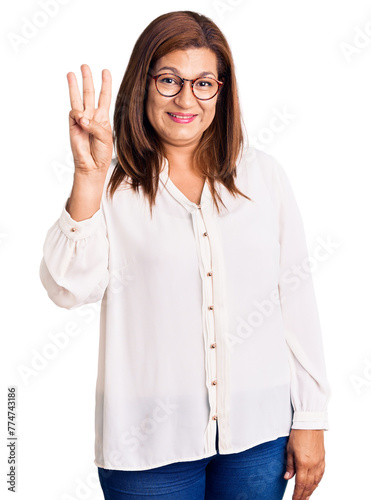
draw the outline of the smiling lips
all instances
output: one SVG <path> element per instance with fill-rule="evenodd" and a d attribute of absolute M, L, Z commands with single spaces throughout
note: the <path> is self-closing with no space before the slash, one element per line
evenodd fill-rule
<path fill-rule="evenodd" d="M 172 120 L 178 123 L 189 123 L 193 121 L 196 117 L 197 115 L 192 114 L 188 114 L 180 113 L 174 114 L 167 112 L 169 113 L 167 113 Z"/>

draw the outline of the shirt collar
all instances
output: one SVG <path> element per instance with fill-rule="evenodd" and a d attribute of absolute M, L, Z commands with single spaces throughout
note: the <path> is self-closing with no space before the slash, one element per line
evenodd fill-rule
<path fill-rule="evenodd" d="M 171 195 L 186 209 L 190 212 L 194 212 L 200 208 L 205 208 L 212 201 L 212 197 L 209 186 L 207 181 L 205 181 L 201 197 L 201 201 L 200 205 L 197 204 L 189 200 L 175 185 L 172 181 L 169 176 L 169 166 L 167 158 L 163 159 L 162 169 L 160 172 L 160 179 L 164 186 Z"/>

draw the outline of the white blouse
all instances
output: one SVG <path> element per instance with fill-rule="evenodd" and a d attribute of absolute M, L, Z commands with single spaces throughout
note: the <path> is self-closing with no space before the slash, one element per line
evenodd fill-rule
<path fill-rule="evenodd" d="M 144 470 L 180 461 L 198 460 L 216 454 L 216 422 L 218 426 L 220 454 L 236 453 L 270 440 L 289 435 L 291 429 L 328 429 L 327 406 L 331 391 L 327 378 L 319 318 L 312 279 L 308 266 L 308 252 L 302 219 L 287 175 L 280 164 L 269 154 L 249 146 L 237 166 L 236 186 L 254 201 L 239 196 L 233 197 L 220 183 L 216 187 L 226 207 L 217 215 L 207 182 L 204 186 L 200 205 L 191 202 L 168 177 L 168 162 L 164 160 L 152 219 L 141 188 L 138 195 L 125 182 L 110 201 L 104 191 L 100 209 L 90 218 L 76 223 L 63 206 L 61 216 L 47 231 L 40 268 L 40 277 L 50 299 L 58 306 L 69 309 L 102 300 L 101 309 L 98 376 L 96 386 L 95 435 L 95 465 L 106 469 L 127 470 Z M 114 157 L 107 173 L 106 186 L 116 161 Z"/>

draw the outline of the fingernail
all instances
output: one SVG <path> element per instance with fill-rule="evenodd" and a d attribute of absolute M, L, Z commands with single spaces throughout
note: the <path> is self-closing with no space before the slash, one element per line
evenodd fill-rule
<path fill-rule="evenodd" d="M 87 118 L 83 117 L 80 121 L 83 125 L 88 126 L 89 124 L 89 120 Z"/>
<path fill-rule="evenodd" d="M 284 476 L 284 478 L 288 478 L 290 474 L 288 473 L 290 472 L 286 472 Z"/>

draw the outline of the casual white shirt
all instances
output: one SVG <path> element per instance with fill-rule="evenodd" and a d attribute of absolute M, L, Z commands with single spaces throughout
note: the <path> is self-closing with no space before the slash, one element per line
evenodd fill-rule
<path fill-rule="evenodd" d="M 216 186 L 226 206 L 218 216 L 207 182 L 204 186 L 200 205 L 192 203 L 168 177 L 168 162 L 164 160 L 152 219 L 141 188 L 137 195 L 126 182 L 109 201 L 104 190 L 100 209 L 90 218 L 76 223 L 63 206 L 61 216 L 47 231 L 40 268 L 40 278 L 51 300 L 60 307 L 71 309 L 101 300 L 99 359 L 96 389 L 95 436 L 95 465 L 103 468 L 121 470 L 144 470 L 180 461 L 198 460 L 216 454 L 216 418 L 218 425 L 220 455 L 241 452 L 261 443 L 291 434 L 290 429 L 328 429 L 327 406 L 331 390 L 327 379 L 321 331 L 312 278 L 308 265 L 308 252 L 302 218 L 287 175 L 280 164 L 269 154 L 251 147 L 246 149 L 237 167 L 236 186 L 253 200 L 231 195 L 221 183 Z M 107 173 L 106 186 L 116 161 L 114 157 Z"/>

